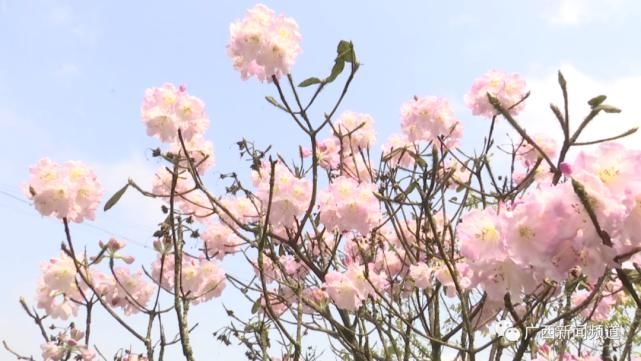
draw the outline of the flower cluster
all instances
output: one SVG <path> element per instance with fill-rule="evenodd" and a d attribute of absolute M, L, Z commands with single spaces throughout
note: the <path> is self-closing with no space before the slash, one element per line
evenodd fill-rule
<path fill-rule="evenodd" d="M 30 169 L 31 173 L 25 192 L 33 201 L 36 209 L 44 216 L 52 215 L 60 219 L 64 218 L 79 223 L 86 219 L 94 220 L 95 216 L 95 211 L 100 202 L 103 190 L 93 170 L 83 163 L 76 161 L 70 161 L 60 164 L 45 158 L 39 161 Z"/>
<path fill-rule="evenodd" d="M 239 251 L 242 241 L 229 226 L 221 222 L 213 222 L 208 224 L 205 230 L 201 236 L 204 242 L 207 253 L 210 257 L 214 257 L 220 260 L 226 255 L 235 253 Z"/>
<path fill-rule="evenodd" d="M 374 124 L 374 120 L 371 115 L 363 113 L 357 113 L 350 111 L 346 111 L 340 115 L 335 125 L 336 130 L 344 139 L 344 146 L 354 150 L 370 148 L 376 142 L 376 134 Z"/>
<path fill-rule="evenodd" d="M 356 311 L 368 297 L 379 298 L 376 289 L 385 289 L 387 286 L 383 278 L 377 277 L 375 273 L 366 274 L 366 266 L 353 264 L 347 267 L 346 271 L 341 273 L 336 271 L 328 272 L 325 277 L 324 288 L 327 293 L 337 307 L 350 311 Z M 375 286 L 371 286 L 373 282 Z"/>
<path fill-rule="evenodd" d="M 225 273 L 214 262 L 199 258 L 195 258 L 184 254 L 182 258 L 181 271 L 181 288 L 184 293 L 185 297 L 195 304 L 205 302 L 221 295 L 225 287 Z M 160 255 L 152 265 L 152 276 L 158 282 L 167 290 L 172 292 L 175 284 L 174 274 L 175 260 L 173 255 Z"/>
<path fill-rule="evenodd" d="M 66 320 L 72 316 L 76 316 L 78 312 L 78 304 L 82 298 L 76 282 L 76 267 L 73 260 L 62 253 L 60 258 L 54 258 L 42 266 L 42 275 L 37 290 L 37 306 L 42 309 L 53 318 Z"/>
<path fill-rule="evenodd" d="M 489 102 L 488 95 L 489 94 L 496 98 L 504 109 L 509 110 L 510 114 L 517 115 L 524 107 L 523 99 L 527 94 L 525 82 L 521 76 L 517 74 L 507 74 L 496 70 L 492 70 L 475 80 L 470 91 L 465 97 L 465 103 L 471 110 L 473 114 L 491 118 L 497 113 L 495 107 Z"/>
<path fill-rule="evenodd" d="M 455 147 L 459 141 L 463 131 L 461 122 L 455 116 L 447 100 L 440 97 L 429 96 L 427 97 L 417 97 L 405 103 L 401 107 L 401 128 L 408 140 L 413 142 L 422 141 L 432 142 L 434 145 L 439 146 L 441 141 L 449 147 Z"/>
<path fill-rule="evenodd" d="M 94 276 L 94 280 L 98 281 L 96 289 L 106 300 L 112 307 L 118 307 L 122 309 L 125 315 L 130 315 L 141 311 L 150 300 L 154 292 L 154 288 L 152 284 L 148 282 L 146 277 L 140 270 L 135 273 L 131 273 L 129 269 L 124 267 L 116 267 L 113 271 L 113 277 L 99 274 Z"/>
<path fill-rule="evenodd" d="M 168 83 L 158 87 L 146 89 L 141 110 L 142 121 L 146 126 L 148 135 L 157 137 L 163 142 L 169 143 L 174 142 L 178 139 L 178 130 L 181 130 L 183 136 L 186 141 L 190 141 L 195 135 L 202 135 L 209 125 L 209 120 L 204 109 L 204 103 L 198 98 L 188 94 L 183 86 L 177 87 L 172 84 Z"/>
<path fill-rule="evenodd" d="M 271 200 L 271 206 L 269 216 L 269 224 L 276 226 L 292 227 L 295 223 L 296 218 L 300 217 L 309 207 L 312 185 L 308 179 L 300 178 L 294 175 L 285 165 L 280 162 L 275 163 L 272 176 L 272 168 L 269 162 L 264 162 L 259 170 L 252 173 L 252 180 L 254 185 L 257 189 L 257 196 L 261 200 L 263 213 L 266 214 L 270 198 Z M 273 177 L 273 185 L 271 182 Z"/>
<path fill-rule="evenodd" d="M 555 185 L 540 183 L 514 204 L 469 211 L 457 228 L 457 236 L 460 242 L 461 253 L 469 262 L 474 271 L 474 282 L 483 286 L 491 298 L 501 299 L 506 291 L 518 296 L 529 292 L 546 278 L 561 282 L 567 278 L 570 271 L 578 270 L 584 273 L 590 282 L 595 282 L 607 268 L 614 264 L 613 258 L 618 254 L 623 254 L 641 245 L 638 229 L 641 220 L 640 203 L 635 200 L 641 199 L 641 178 L 635 170 L 641 166 L 641 152 L 627 149 L 616 143 L 604 143 L 594 154 L 582 152 L 573 165 L 574 186 L 570 181 Z M 598 233 L 585 208 L 585 201 L 589 204 L 599 221 L 599 226 L 607 233 L 612 246 Z M 583 191 L 583 197 L 576 194 Z"/>
<path fill-rule="evenodd" d="M 376 188 L 375 184 L 364 182 L 360 184 L 352 178 L 346 176 L 342 176 L 334 179 L 327 189 L 322 191 L 319 196 L 320 212 L 320 221 L 330 230 L 336 229 L 341 232 L 351 231 L 354 230 L 366 236 L 379 222 L 381 217 L 378 201 L 375 195 Z"/>
<path fill-rule="evenodd" d="M 301 38 L 297 23 L 291 18 L 276 14 L 265 5 L 260 4 L 248 10 L 244 19 L 230 24 L 230 40 L 228 46 L 228 53 L 232 60 L 235 68 L 240 72 L 243 79 L 255 76 L 262 81 L 271 81 L 272 76 L 279 77 L 290 72 L 291 67 L 301 51 L 300 44 Z"/>
<path fill-rule="evenodd" d="M 94 360 L 96 356 L 96 351 L 81 343 L 85 333 L 75 328 L 73 324 L 70 328 L 58 334 L 55 338 L 48 342 L 41 345 L 42 357 L 44 361 L 58 361 L 67 360 L 90 361 Z"/>
<path fill-rule="evenodd" d="M 206 217 L 212 213 L 209 200 L 203 192 L 195 189 L 195 183 L 190 172 L 192 165 L 198 174 L 202 175 L 215 164 L 215 160 L 213 143 L 205 139 L 204 134 L 210 123 L 204 108 L 204 103 L 198 98 L 188 94 L 184 86 L 177 87 L 172 84 L 165 84 L 161 87 L 146 89 L 142 109 L 142 118 L 147 127 L 147 133 L 151 136 L 157 136 L 163 142 L 168 143 L 168 151 L 163 156 L 177 166 L 169 168 L 162 167 L 156 172 L 152 192 L 168 201 L 169 195 L 172 191 L 173 180 L 176 176 L 176 183 L 174 188 L 176 205 L 183 213 L 202 218 Z M 179 140 L 178 133 L 180 129 L 184 143 Z"/>
<path fill-rule="evenodd" d="M 415 143 L 410 141 L 405 134 L 393 134 L 388 139 L 386 143 L 382 145 L 383 159 L 392 167 L 397 167 L 399 166 L 408 168 L 414 165 L 417 154 Z"/>

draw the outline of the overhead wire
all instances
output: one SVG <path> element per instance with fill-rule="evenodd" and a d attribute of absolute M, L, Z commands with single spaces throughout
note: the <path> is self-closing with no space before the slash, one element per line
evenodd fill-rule
<path fill-rule="evenodd" d="M 104 233 L 112 237 L 125 240 L 131 243 L 143 248 L 152 249 L 149 245 L 143 242 L 135 240 L 130 237 L 128 237 L 108 229 L 99 225 L 94 221 L 86 221 L 78 224 L 81 226 L 91 228 Z M 8 191 L 0 189 L 0 194 L 12 200 L 17 201 L 26 205 L 31 206 L 32 202 Z"/>

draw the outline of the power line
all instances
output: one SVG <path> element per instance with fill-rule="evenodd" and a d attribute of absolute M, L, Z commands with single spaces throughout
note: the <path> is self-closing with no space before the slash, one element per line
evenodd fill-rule
<path fill-rule="evenodd" d="M 134 240 L 131 238 L 117 233 L 96 224 L 92 221 L 86 221 L 84 222 L 79 224 L 79 225 L 88 227 L 102 232 L 110 236 L 125 240 L 131 243 L 143 248 L 152 249 L 151 247 L 142 242 Z M 25 199 L 10 192 L 0 189 L 0 194 L 11 199 L 22 203 L 31 207 L 33 203 Z"/>

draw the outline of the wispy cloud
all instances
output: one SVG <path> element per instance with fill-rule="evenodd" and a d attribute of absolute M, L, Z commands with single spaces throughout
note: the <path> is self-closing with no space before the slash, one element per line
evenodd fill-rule
<path fill-rule="evenodd" d="M 549 22 L 556 25 L 571 26 L 575 26 L 582 25 L 593 22 L 601 22 L 610 21 L 624 17 L 626 13 L 626 6 L 629 0 L 553 0 L 548 1 L 549 5 L 546 17 Z"/>
<path fill-rule="evenodd" d="M 579 139 L 583 141 L 589 141 L 617 135 L 632 128 L 641 126 L 641 104 L 638 100 L 638 87 L 641 82 L 641 74 L 609 79 L 599 79 L 588 75 L 570 64 L 559 66 L 567 81 L 568 87 L 571 128 L 575 129 L 588 113 L 590 109 L 587 101 L 595 96 L 602 94 L 608 96 L 606 103 L 620 108 L 622 112 L 618 114 L 601 113 L 588 126 Z M 532 95 L 527 101 L 527 106 L 519 118 L 522 124 L 528 132 L 535 133 L 539 132 L 561 136 L 559 125 L 549 107 L 550 102 L 562 107 L 562 96 L 557 79 L 557 72 L 551 69 L 544 73 L 531 75 L 527 79 L 528 85 Z M 631 147 L 641 148 L 641 134 L 637 133 L 620 141 Z"/>
<path fill-rule="evenodd" d="M 94 46 L 98 39 L 98 13 L 92 9 L 87 9 L 78 4 L 87 5 L 83 3 L 78 3 L 73 8 L 70 3 L 62 3 L 56 2 L 50 4 L 45 16 L 48 22 L 55 27 L 62 29 L 70 34 L 83 45 Z"/>

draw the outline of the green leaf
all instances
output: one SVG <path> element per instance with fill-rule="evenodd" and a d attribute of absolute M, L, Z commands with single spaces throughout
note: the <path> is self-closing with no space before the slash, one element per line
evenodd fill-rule
<path fill-rule="evenodd" d="M 251 309 L 251 313 L 254 314 L 258 312 L 258 311 L 261 307 L 261 298 L 258 298 L 254 303 Z"/>
<path fill-rule="evenodd" d="M 334 81 L 342 72 L 344 69 L 345 62 L 343 60 L 337 59 L 336 59 L 330 75 L 323 81 L 326 83 L 330 83 Z"/>
<path fill-rule="evenodd" d="M 588 101 L 588 104 L 593 108 L 602 104 L 607 98 L 608 97 L 604 95 L 600 95 L 593 98 Z"/>
<path fill-rule="evenodd" d="M 106 203 L 104 207 L 104 211 L 106 211 L 113 207 L 120 199 L 124 194 L 129 186 L 129 184 L 126 184 L 126 185 L 116 192 Z"/>
<path fill-rule="evenodd" d="M 285 110 L 286 110 L 276 99 L 271 96 L 266 96 L 265 99 L 271 104 L 275 106 L 280 109 Z"/>
<path fill-rule="evenodd" d="M 607 113 L 620 113 L 621 111 L 620 109 L 610 105 L 605 104 L 601 104 L 594 108 L 595 109 L 601 110 Z"/>
<path fill-rule="evenodd" d="M 337 50 L 337 60 L 341 60 L 345 62 L 352 62 L 352 60 L 355 60 L 355 56 L 354 52 L 353 45 L 350 41 L 341 40 L 338 45 Z"/>
<path fill-rule="evenodd" d="M 298 86 L 301 87 L 307 87 L 314 84 L 318 84 L 322 82 L 319 78 L 313 77 L 311 77 L 301 82 Z"/>

